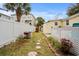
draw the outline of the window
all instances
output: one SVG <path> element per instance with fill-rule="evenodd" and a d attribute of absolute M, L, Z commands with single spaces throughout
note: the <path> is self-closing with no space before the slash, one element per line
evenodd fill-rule
<path fill-rule="evenodd" d="M 53 27 L 54 26 L 50 27 L 53 28 Z"/>
<path fill-rule="evenodd" d="M 55 25 L 58 25 L 57 21 L 56 23 L 55 21 Z"/>
<path fill-rule="evenodd" d="M 33 25 L 31 23 L 28 24 Z"/>
<path fill-rule="evenodd" d="M 51 35 L 51 33 L 46 33 L 46 35 Z"/>
<path fill-rule="evenodd" d="M 32 21 L 30 20 L 25 20 L 25 23 L 30 23 Z"/>
<path fill-rule="evenodd" d="M 25 20 L 25 24 L 26 23 L 29 21 Z"/>
<path fill-rule="evenodd" d="M 62 26 L 59 26 L 60 29 Z"/>
<path fill-rule="evenodd" d="M 66 20 L 66 25 L 69 25 L 69 20 Z"/>

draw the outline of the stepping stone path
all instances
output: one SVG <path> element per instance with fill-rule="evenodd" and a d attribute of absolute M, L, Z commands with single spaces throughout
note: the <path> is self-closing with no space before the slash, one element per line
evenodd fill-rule
<path fill-rule="evenodd" d="M 36 46 L 36 49 L 40 49 L 42 47 L 40 46 Z"/>
<path fill-rule="evenodd" d="M 28 53 L 28 56 L 37 56 L 39 54 L 35 51 L 32 51 Z M 41 48 L 40 44 L 40 40 L 38 40 L 38 42 L 36 44 L 36 49 L 40 49 Z"/>
<path fill-rule="evenodd" d="M 33 51 L 32 51 L 28 53 L 28 56 L 37 56 L 38 55 L 37 52 Z"/>
<path fill-rule="evenodd" d="M 40 44 L 40 40 L 38 40 L 38 42 L 36 44 L 36 49 L 40 49 L 41 48 Z"/>
<path fill-rule="evenodd" d="M 40 42 L 36 43 L 38 45 L 41 43 L 38 43 Z"/>

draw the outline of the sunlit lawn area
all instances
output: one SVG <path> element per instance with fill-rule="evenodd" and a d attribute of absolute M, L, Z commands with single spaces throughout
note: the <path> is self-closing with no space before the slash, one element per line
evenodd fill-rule
<path fill-rule="evenodd" d="M 34 51 L 38 53 L 38 56 L 51 56 L 55 54 L 53 53 L 52 53 L 50 49 L 49 49 L 47 44 L 44 38 L 46 37 L 40 32 L 35 33 L 37 32 L 33 32 L 32 34 L 32 38 L 30 39 L 24 39 L 21 41 L 22 40 L 14 42 L 2 48 L 0 48 L 0 55 L 7 55 L 20 56 L 27 56 L 29 52 Z M 36 48 L 36 44 L 38 40 L 40 40 L 40 44 L 41 48 L 39 49 Z"/>

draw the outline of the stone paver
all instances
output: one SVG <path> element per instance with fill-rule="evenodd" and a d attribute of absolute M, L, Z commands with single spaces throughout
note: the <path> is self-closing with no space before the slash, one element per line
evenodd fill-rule
<path fill-rule="evenodd" d="M 40 42 L 36 43 L 38 45 L 41 43 L 38 43 Z"/>
<path fill-rule="evenodd" d="M 37 56 L 38 55 L 37 52 L 33 51 L 32 51 L 28 53 L 28 56 Z"/>
<path fill-rule="evenodd" d="M 36 48 L 39 49 L 42 47 L 37 45 Z"/>

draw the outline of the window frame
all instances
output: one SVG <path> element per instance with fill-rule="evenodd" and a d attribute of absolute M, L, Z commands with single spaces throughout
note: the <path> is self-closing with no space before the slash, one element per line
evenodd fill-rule
<path fill-rule="evenodd" d="M 66 25 L 69 25 L 69 20 L 66 20 Z"/>
<path fill-rule="evenodd" d="M 59 25 L 58 24 L 58 22 L 55 22 L 55 26 Z"/>

